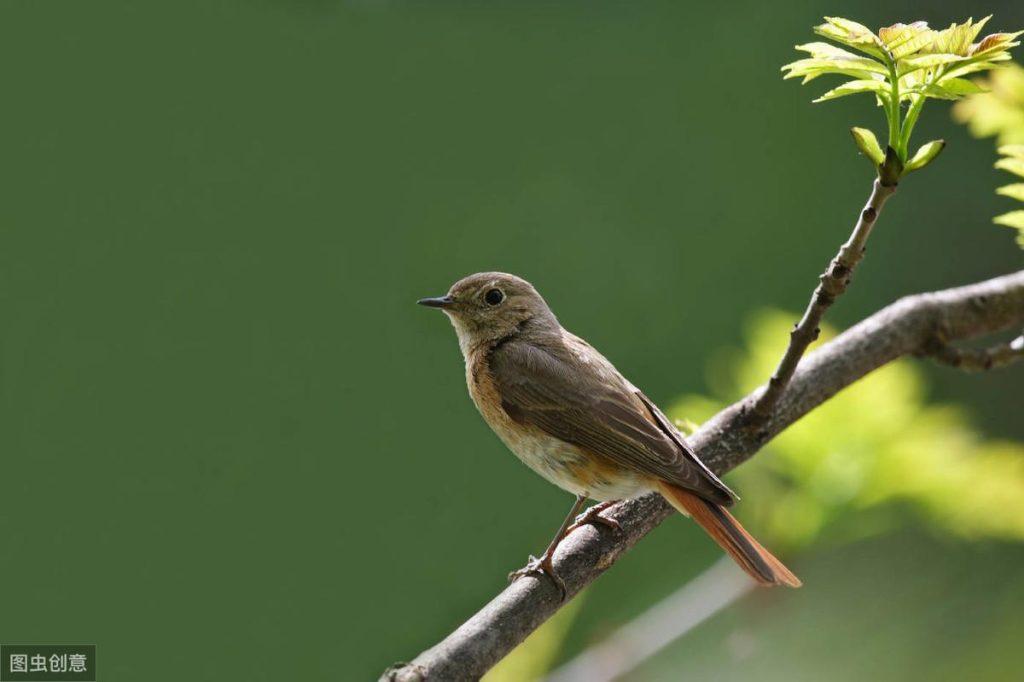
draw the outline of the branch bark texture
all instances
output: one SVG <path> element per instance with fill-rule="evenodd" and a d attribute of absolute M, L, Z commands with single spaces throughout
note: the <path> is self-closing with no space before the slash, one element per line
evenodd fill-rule
<path fill-rule="evenodd" d="M 975 372 L 1004 367 L 1018 361 L 1024 360 L 1024 334 L 1008 342 L 991 346 L 984 349 L 961 349 L 937 339 L 932 347 L 928 348 L 925 352 L 938 362 L 958 368 L 968 372 Z"/>
<path fill-rule="evenodd" d="M 869 199 L 861 212 L 850 236 L 819 278 L 819 282 L 802 317 L 792 330 L 789 344 L 766 388 L 759 397 L 754 407 L 754 414 L 757 418 L 766 419 L 777 405 L 786 387 L 792 378 L 802 357 L 811 343 L 817 339 L 820 332 L 819 325 L 825 313 L 848 286 L 854 272 L 864 255 L 868 238 L 887 200 L 896 190 L 896 185 L 886 185 L 876 178 Z"/>
<path fill-rule="evenodd" d="M 765 418 L 753 418 L 753 407 L 764 390 L 764 386 L 716 415 L 687 440 L 696 453 L 715 473 L 725 473 L 750 457 L 778 433 L 852 383 L 900 356 L 926 354 L 935 341 L 961 341 L 1024 325 L 1024 270 L 964 287 L 906 297 L 878 312 L 807 356 L 793 374 L 786 391 L 779 396 L 775 409 Z M 544 576 L 528 576 L 514 582 L 440 643 L 423 652 L 411 662 L 394 666 L 385 672 L 381 680 L 409 682 L 476 679 L 481 676 L 561 607 L 559 589 Z M 674 510 L 659 496 L 652 494 L 619 503 L 603 513 L 622 524 L 619 531 L 591 526 L 581 527 L 560 543 L 554 566 L 564 581 L 570 598 L 583 589 Z"/>

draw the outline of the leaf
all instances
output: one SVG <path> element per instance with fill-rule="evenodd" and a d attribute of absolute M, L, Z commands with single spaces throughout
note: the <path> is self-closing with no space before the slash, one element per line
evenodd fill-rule
<path fill-rule="evenodd" d="M 786 78 L 816 70 L 838 72 L 842 70 L 856 70 L 884 75 L 888 73 L 885 67 L 878 62 L 869 58 L 852 55 L 848 57 L 832 57 L 828 58 L 814 57 L 798 60 L 782 67 L 783 71 L 788 69 L 791 73 Z"/>
<path fill-rule="evenodd" d="M 864 25 L 854 21 L 839 17 L 825 17 L 825 20 L 830 24 L 844 31 L 851 36 L 863 37 L 867 41 L 875 38 L 874 34 L 869 28 Z"/>
<path fill-rule="evenodd" d="M 870 130 L 858 127 L 852 127 L 851 133 L 858 148 L 875 166 L 881 165 L 885 159 L 885 155 L 880 146 L 874 133 Z"/>
<path fill-rule="evenodd" d="M 967 79 L 957 78 L 943 78 L 936 84 L 946 91 L 959 96 L 980 94 L 988 91 L 976 83 Z"/>
<path fill-rule="evenodd" d="M 901 75 L 923 68 L 930 68 L 960 61 L 962 61 L 966 58 L 955 54 L 943 53 L 938 53 L 934 54 L 927 54 L 908 58 L 901 61 L 900 66 Z"/>
<path fill-rule="evenodd" d="M 888 86 L 884 81 L 876 80 L 853 80 L 845 83 L 827 92 L 813 101 L 816 103 L 830 100 L 849 95 L 865 92 L 873 92 L 881 94 L 887 92 Z"/>
<path fill-rule="evenodd" d="M 992 17 L 993 15 L 990 14 L 972 25 L 969 37 L 970 42 L 971 41 L 975 40 L 981 31 L 988 22 Z"/>
<path fill-rule="evenodd" d="M 884 53 L 881 47 L 881 40 L 864 25 L 846 19 L 835 17 L 825 17 L 826 23 L 814 28 L 815 33 L 859 50 L 874 57 L 883 58 Z"/>
<path fill-rule="evenodd" d="M 972 56 L 978 57 L 987 56 L 994 53 L 1007 50 L 1020 44 L 1015 40 L 1024 33 L 1024 31 L 1011 33 L 1002 33 L 990 34 L 983 39 L 977 45 L 972 45 L 969 51 Z"/>
<path fill-rule="evenodd" d="M 911 159 L 907 163 L 904 170 L 908 172 L 920 169 L 926 166 L 934 160 L 945 147 L 945 140 L 933 140 L 921 146 Z"/>
<path fill-rule="evenodd" d="M 1005 196 L 1024 202 L 1024 183 L 1015 183 L 997 188 L 996 193 Z"/>
<path fill-rule="evenodd" d="M 948 77 L 959 77 L 987 70 L 991 70 L 997 68 L 996 62 L 1006 61 L 1012 58 L 1009 54 L 1005 54 L 989 59 L 984 59 L 976 61 L 968 60 L 949 69 L 944 76 Z"/>
<path fill-rule="evenodd" d="M 1024 178 L 1024 158 L 1007 157 L 998 160 L 994 165 L 995 168 L 1008 171 Z"/>
<path fill-rule="evenodd" d="M 929 97 L 938 99 L 953 100 L 959 99 L 960 95 L 953 92 L 949 91 L 938 85 L 932 84 L 924 84 L 917 87 L 915 90 Z"/>
<path fill-rule="evenodd" d="M 1024 210 L 1016 210 L 1001 215 L 994 218 L 993 222 L 997 224 L 1013 228 L 1020 230 L 1024 230 Z"/>
<path fill-rule="evenodd" d="M 919 21 L 908 25 L 901 22 L 879 30 L 878 36 L 885 45 L 894 59 L 899 59 L 916 52 L 932 42 L 935 33 L 928 27 L 927 22 Z"/>
<path fill-rule="evenodd" d="M 880 64 L 867 58 L 853 56 L 852 58 L 844 58 L 826 59 L 810 58 L 799 60 L 783 66 L 782 70 L 786 72 L 784 79 L 799 77 L 804 77 L 804 83 L 825 74 L 846 75 L 861 79 L 871 79 L 874 73 L 885 74 L 885 69 Z"/>
<path fill-rule="evenodd" d="M 930 51 L 935 52 L 949 53 L 957 55 L 966 56 L 976 33 L 970 19 L 963 24 L 952 24 L 946 29 L 936 32 Z"/>
<path fill-rule="evenodd" d="M 856 54 L 843 49 L 829 43 L 817 42 L 795 45 L 796 50 L 808 52 L 813 58 L 822 58 L 826 59 L 831 58 L 862 58 Z"/>

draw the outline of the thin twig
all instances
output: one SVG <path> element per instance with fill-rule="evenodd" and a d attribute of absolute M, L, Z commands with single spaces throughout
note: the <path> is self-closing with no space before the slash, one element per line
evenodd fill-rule
<path fill-rule="evenodd" d="M 938 362 L 958 368 L 968 372 L 976 372 L 1005 367 L 1024 358 L 1024 334 L 1010 341 L 992 346 L 985 349 L 960 349 L 936 337 L 924 350 L 922 354 L 929 356 Z"/>
<path fill-rule="evenodd" d="M 844 293 L 857 266 L 864 256 L 867 241 L 887 199 L 896 191 L 896 185 L 886 185 L 876 178 L 869 198 L 857 221 L 849 238 L 841 247 L 826 269 L 819 277 L 819 284 L 814 291 L 803 316 L 791 331 L 789 344 L 766 388 L 755 403 L 752 413 L 753 424 L 766 419 L 775 407 L 809 345 L 817 339 L 820 332 L 819 325 L 825 313 L 838 297 Z"/>
<path fill-rule="evenodd" d="M 725 473 L 753 455 L 771 438 L 847 386 L 885 364 L 907 354 L 919 354 L 936 335 L 951 341 L 961 341 L 1024 325 L 1024 270 L 964 287 L 904 298 L 859 323 L 806 357 L 794 375 L 776 408 L 755 433 L 748 426 L 748 415 L 758 391 L 718 413 L 688 439 L 693 450 L 714 472 Z M 437 645 L 421 653 L 411 663 L 395 665 L 383 674 L 383 680 L 409 682 L 476 679 L 487 671 L 563 605 L 557 586 L 542 576 L 519 578 Z M 674 510 L 658 495 L 651 494 L 619 503 L 603 513 L 621 524 L 619 532 L 587 525 L 573 532 L 559 546 L 554 563 L 570 598 L 588 585 Z"/>

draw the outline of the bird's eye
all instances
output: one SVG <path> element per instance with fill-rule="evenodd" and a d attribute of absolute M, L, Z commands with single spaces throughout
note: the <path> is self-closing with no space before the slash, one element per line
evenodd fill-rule
<path fill-rule="evenodd" d="M 504 295 L 502 291 L 498 289 L 489 289 L 484 296 L 484 300 L 488 305 L 495 306 L 500 304 L 504 299 Z"/>

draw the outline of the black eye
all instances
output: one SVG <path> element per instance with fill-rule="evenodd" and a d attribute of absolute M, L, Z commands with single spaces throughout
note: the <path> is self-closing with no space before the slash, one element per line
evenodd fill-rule
<path fill-rule="evenodd" d="M 484 296 L 484 300 L 488 305 L 495 306 L 501 303 L 504 299 L 504 295 L 502 291 L 498 289 L 489 289 Z"/>

